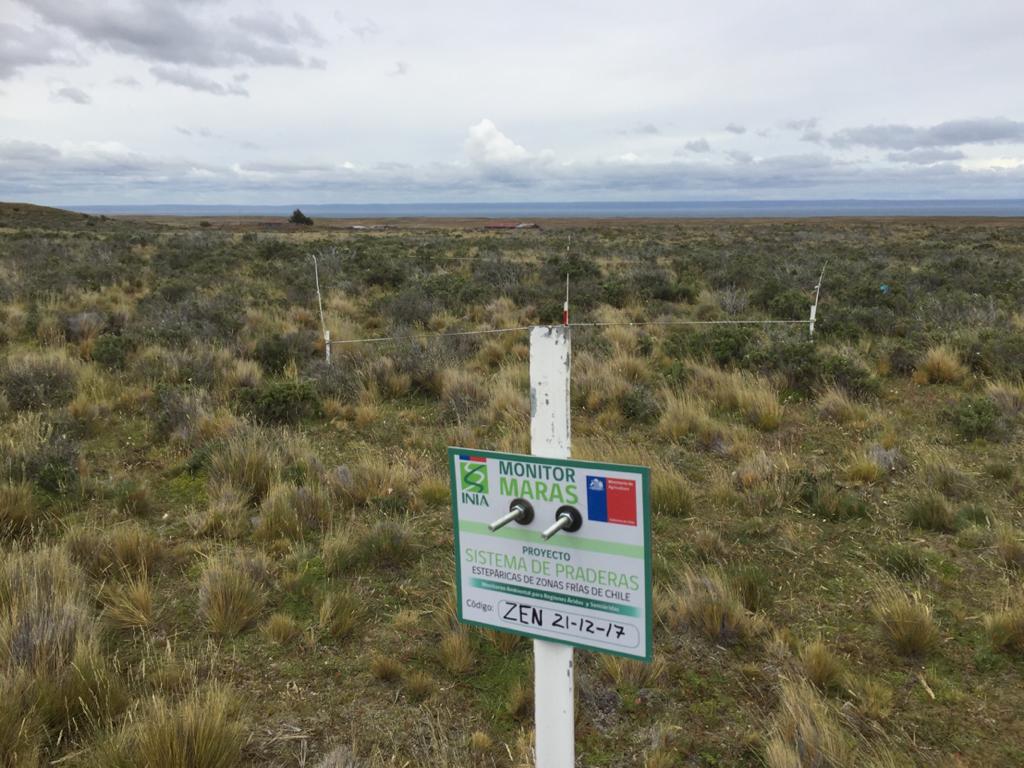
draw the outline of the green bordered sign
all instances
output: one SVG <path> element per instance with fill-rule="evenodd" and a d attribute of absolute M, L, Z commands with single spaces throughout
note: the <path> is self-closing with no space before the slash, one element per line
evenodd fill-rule
<path fill-rule="evenodd" d="M 455 538 L 459 619 L 463 622 L 622 656 L 650 661 L 652 650 L 650 511 L 649 469 L 641 467 L 456 448 L 448 448 Z M 546 541 L 541 536 L 569 508 L 576 511 L 577 529 L 559 531 Z M 513 521 L 492 532 L 488 526 L 516 509 L 529 507 L 533 517 L 527 522 Z"/>

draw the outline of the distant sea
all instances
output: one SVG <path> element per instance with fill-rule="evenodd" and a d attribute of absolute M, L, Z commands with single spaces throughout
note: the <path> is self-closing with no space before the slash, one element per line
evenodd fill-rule
<path fill-rule="evenodd" d="M 297 207 L 310 217 L 359 219 L 405 217 L 527 219 L 532 218 L 773 218 L 895 216 L 899 217 L 942 216 L 1012 217 L 1024 215 L 1024 199 L 1012 200 L 863 200 L 683 202 L 449 203 L 355 204 L 221 205 L 193 204 L 171 205 L 99 205 L 65 206 L 71 210 L 94 214 L 128 214 L 154 216 L 230 216 L 287 217 Z"/>

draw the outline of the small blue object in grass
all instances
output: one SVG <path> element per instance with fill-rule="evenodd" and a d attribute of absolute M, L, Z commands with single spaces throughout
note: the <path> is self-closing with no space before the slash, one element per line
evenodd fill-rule
<path fill-rule="evenodd" d="M 887 284 L 881 284 L 880 287 L 880 291 L 884 294 L 886 294 L 890 293 L 891 289 L 889 285 Z"/>

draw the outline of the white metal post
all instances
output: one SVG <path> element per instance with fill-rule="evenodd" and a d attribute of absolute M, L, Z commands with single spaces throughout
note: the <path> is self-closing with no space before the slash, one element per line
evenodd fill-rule
<path fill-rule="evenodd" d="M 566 326 L 541 326 L 532 328 L 530 339 L 531 428 L 531 454 L 552 458 L 568 458 L 570 454 L 570 328 Z M 536 768 L 573 768 L 575 761 L 573 648 L 567 645 L 534 639 Z"/>

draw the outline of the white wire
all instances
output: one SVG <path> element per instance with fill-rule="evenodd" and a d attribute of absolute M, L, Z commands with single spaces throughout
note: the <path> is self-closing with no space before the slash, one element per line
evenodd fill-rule
<path fill-rule="evenodd" d="M 794 320 L 762 319 L 760 320 L 671 320 L 574 323 L 570 323 L 568 327 L 597 327 L 663 325 L 735 325 L 808 324 L 808 320 Z M 467 331 L 419 333 L 411 334 L 330 341 L 330 345 L 341 345 L 363 343 L 373 343 L 413 339 L 499 334 L 528 331 L 536 326 L 525 326 Z"/>

